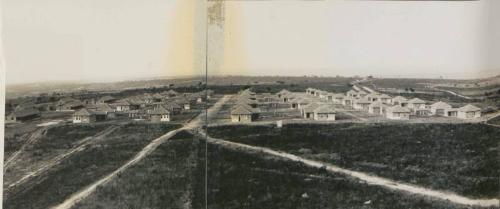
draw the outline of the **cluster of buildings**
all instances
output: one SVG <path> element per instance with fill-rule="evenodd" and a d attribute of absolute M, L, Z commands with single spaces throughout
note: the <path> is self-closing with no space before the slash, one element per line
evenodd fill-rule
<path fill-rule="evenodd" d="M 305 92 L 291 92 L 285 89 L 275 94 L 256 94 L 248 89 L 241 92 L 236 96 L 236 102 L 231 111 L 231 122 L 250 122 L 256 120 L 262 112 L 263 107 L 268 108 L 289 108 L 299 110 L 302 118 L 320 121 L 332 121 L 336 120 L 336 111 L 335 106 L 341 106 L 367 112 L 376 115 L 381 115 L 389 119 L 402 120 L 408 120 L 412 116 L 433 116 L 454 117 L 464 119 L 480 118 L 481 114 L 481 109 L 475 106 L 469 104 L 462 107 L 456 108 L 442 101 L 431 103 L 418 98 L 407 99 L 401 96 L 392 97 L 388 95 L 354 86 L 354 88 L 343 94 L 339 93 L 333 93 L 308 87 Z"/>
<path fill-rule="evenodd" d="M 423 116 L 427 116 L 431 115 L 449 117 L 455 117 L 463 119 L 481 118 L 481 109 L 470 104 L 458 108 L 454 108 L 450 105 L 441 101 L 431 104 L 421 99 L 417 98 L 408 99 L 404 97 L 400 96 L 393 97 L 373 91 L 368 92 L 358 87 L 355 87 L 344 94 L 337 94 L 311 88 L 306 89 L 306 94 L 314 96 L 323 101 L 341 105 L 355 109 L 365 111 L 372 114 L 382 115 L 390 119 L 410 119 L 410 115 Z M 302 104 L 308 101 L 301 100 Z M 301 104 L 294 104 L 300 107 Z"/>
<path fill-rule="evenodd" d="M 171 121 L 173 115 L 179 114 L 185 111 L 192 109 L 194 104 L 204 102 L 205 96 L 211 97 L 214 91 L 210 90 L 192 93 L 179 93 L 173 90 L 169 90 L 159 93 L 151 94 L 147 93 L 131 96 L 118 98 L 113 96 L 107 95 L 106 96 L 98 95 L 94 98 L 82 100 L 68 97 L 61 99 L 53 104 L 49 111 L 64 112 L 74 112 L 71 119 L 73 123 L 89 123 L 117 118 L 124 118 L 150 120 L 154 122 L 162 122 Z M 41 113 L 40 109 L 35 103 L 19 104 L 11 113 L 6 116 L 6 123 L 21 122 L 40 117 Z"/>

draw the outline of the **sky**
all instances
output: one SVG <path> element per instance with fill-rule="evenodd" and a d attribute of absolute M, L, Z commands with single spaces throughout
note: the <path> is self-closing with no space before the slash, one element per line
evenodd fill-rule
<path fill-rule="evenodd" d="M 500 35 L 500 1 L 491 0 L 447 2 L 439 1 L 348 1 L 336 0 L 314 1 L 241 1 L 226 1 L 223 10 L 222 26 L 210 25 L 208 36 L 208 70 L 210 75 L 307 75 L 336 76 L 371 75 L 388 77 L 473 78 L 500 74 L 500 44 L 497 40 Z M 205 65 L 205 42 L 206 3 L 202 0 L 43 0 L 2 0 L 2 38 L 7 84 L 49 81 L 112 81 L 165 76 L 183 76 L 203 74 Z"/>

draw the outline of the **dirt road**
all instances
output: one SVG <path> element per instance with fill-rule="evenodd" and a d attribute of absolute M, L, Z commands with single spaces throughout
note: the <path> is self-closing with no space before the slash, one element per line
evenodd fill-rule
<path fill-rule="evenodd" d="M 15 187 L 21 185 L 31 179 L 44 173 L 53 167 L 61 163 L 63 160 L 76 153 L 84 150 L 87 145 L 94 141 L 106 136 L 116 130 L 120 126 L 112 126 L 99 133 L 94 136 L 84 138 L 78 142 L 79 145 L 63 153 L 58 155 L 44 164 L 40 165 L 40 167 L 34 171 L 22 177 L 18 180 L 8 185 L 5 192 L 9 191 Z"/>
<path fill-rule="evenodd" d="M 30 135 L 26 142 L 24 143 L 20 149 L 15 152 L 5 161 L 4 168 L 4 174 L 8 168 L 12 165 L 12 161 L 13 163 L 15 159 L 16 160 L 20 153 L 22 153 L 26 148 L 27 147 L 37 141 L 45 132 L 48 128 L 47 127 L 43 127 L 36 130 L 32 133 Z"/>
<path fill-rule="evenodd" d="M 291 154 L 273 150 L 268 148 L 247 145 L 209 137 L 207 137 L 208 142 L 211 143 L 216 144 L 241 151 L 244 150 L 249 150 L 267 154 L 290 160 L 295 162 L 299 162 L 312 167 L 319 168 L 323 168 L 332 173 L 338 173 L 356 178 L 366 182 L 367 184 L 376 185 L 386 189 L 420 195 L 442 200 L 449 201 L 453 203 L 472 206 L 488 207 L 495 206 L 499 206 L 499 199 L 472 199 L 452 193 L 425 188 L 420 186 L 402 183 L 389 179 L 375 176 L 365 173 L 346 169 L 327 163 L 307 159 Z"/>
<path fill-rule="evenodd" d="M 204 112 L 199 115 L 194 119 L 179 129 L 173 130 L 158 138 L 154 140 L 149 144 L 145 147 L 130 160 L 123 165 L 119 168 L 111 173 L 79 191 L 75 193 L 67 199 L 62 203 L 51 208 L 54 209 L 68 209 L 94 192 L 98 186 L 100 186 L 108 182 L 118 175 L 119 173 L 123 172 L 140 161 L 153 152 L 156 148 L 179 132 L 183 130 L 188 130 L 195 129 L 200 127 L 204 124 L 205 120 L 213 117 L 227 100 L 229 100 L 230 96 L 225 96 L 207 110 L 206 115 Z"/>

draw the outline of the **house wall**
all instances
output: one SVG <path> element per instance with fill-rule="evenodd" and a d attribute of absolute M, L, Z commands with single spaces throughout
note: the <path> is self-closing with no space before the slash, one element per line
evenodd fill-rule
<path fill-rule="evenodd" d="M 481 117 L 481 112 L 479 111 L 470 111 L 466 112 L 462 111 L 458 111 L 457 116 L 458 118 L 465 119 L 470 119 L 477 118 Z"/>
<path fill-rule="evenodd" d="M 388 113 L 387 114 L 387 118 L 391 119 L 400 120 L 408 120 L 410 118 L 410 114 L 408 113 L 400 113 L 394 112 L 390 112 Z"/>
<path fill-rule="evenodd" d="M 73 123 L 91 123 L 96 121 L 96 120 L 95 116 L 73 116 Z"/>
<path fill-rule="evenodd" d="M 235 114 L 237 115 L 231 115 L 231 122 L 252 122 L 252 115 L 241 115 Z"/>
<path fill-rule="evenodd" d="M 333 113 L 317 113 L 315 114 L 314 115 L 314 120 L 323 121 L 335 121 L 335 114 Z"/>

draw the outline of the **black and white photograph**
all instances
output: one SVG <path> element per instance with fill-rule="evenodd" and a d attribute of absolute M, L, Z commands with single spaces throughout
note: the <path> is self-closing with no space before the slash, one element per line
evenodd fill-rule
<path fill-rule="evenodd" d="M 0 117 L 2 200 L 0 208 L 9 209 L 500 209 L 500 0 L 120 0 L 0 0 Z"/>

